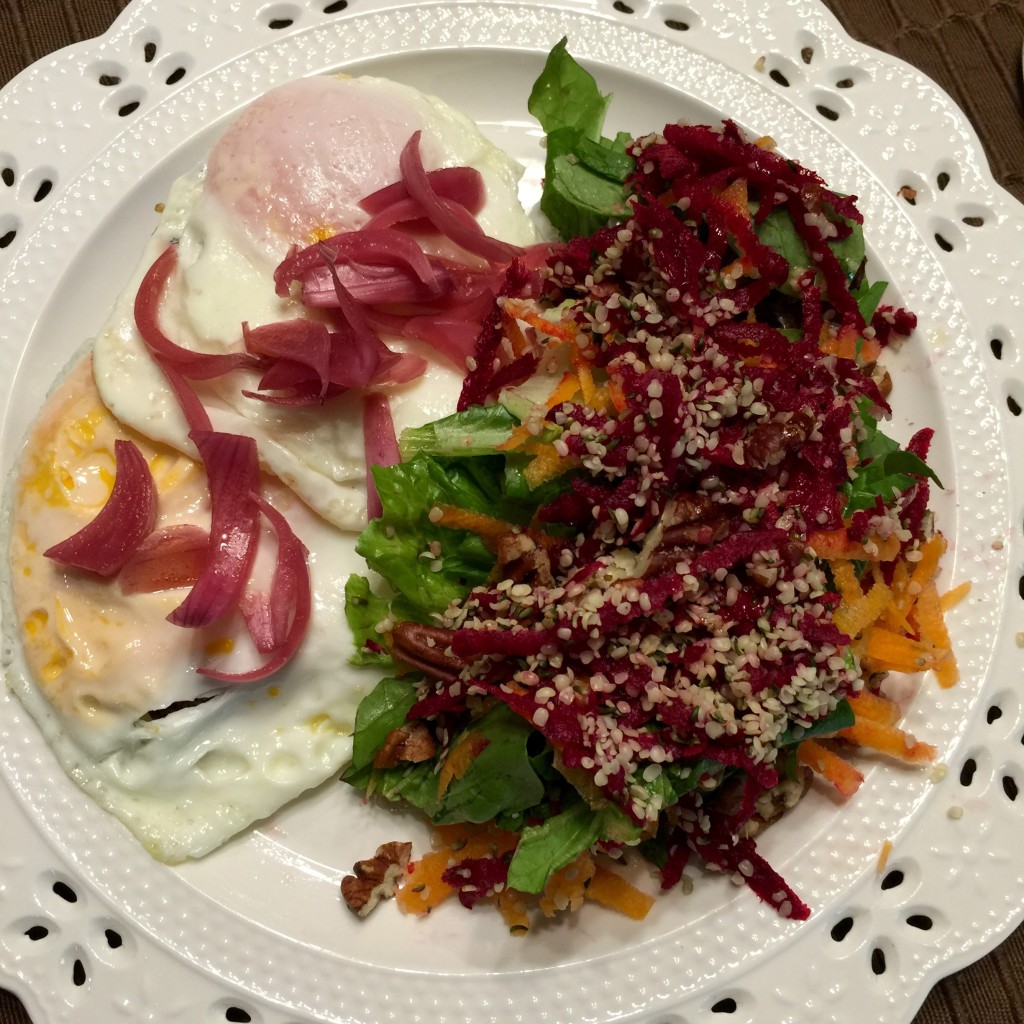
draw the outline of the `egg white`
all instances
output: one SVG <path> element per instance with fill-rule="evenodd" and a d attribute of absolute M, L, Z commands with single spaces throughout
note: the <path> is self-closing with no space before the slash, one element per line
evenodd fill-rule
<path fill-rule="evenodd" d="M 398 152 L 412 131 L 421 129 L 426 167 L 467 164 L 481 169 L 489 194 L 480 222 L 487 232 L 519 244 L 533 241 L 533 229 L 516 198 L 517 167 L 460 114 L 412 89 L 377 79 L 312 79 L 270 94 L 234 122 L 204 168 L 176 182 L 139 265 L 94 344 L 58 384 L 31 430 L 4 504 L 2 532 L 9 549 L 9 587 L 3 587 L 4 651 L 10 686 L 33 715 L 69 776 L 130 829 L 156 858 L 172 863 L 204 855 L 244 828 L 334 775 L 349 758 L 356 706 L 377 675 L 348 665 L 353 646 L 344 616 L 344 584 L 361 566 L 353 542 L 366 517 L 361 396 L 343 396 L 315 409 L 284 409 L 244 398 L 239 392 L 256 384 L 239 376 L 196 385 L 216 429 L 255 437 L 265 475 L 264 490 L 308 549 L 314 604 L 308 634 L 297 656 L 270 680 L 249 685 L 212 684 L 195 670 L 214 661 L 235 672 L 259 663 L 239 615 L 201 630 L 181 630 L 165 620 L 188 590 L 122 596 L 116 582 L 98 580 L 48 561 L 41 552 L 88 523 L 109 495 L 117 438 L 135 440 L 151 466 L 159 493 L 159 526 L 210 522 L 205 479 L 177 401 L 134 327 L 133 301 L 144 272 L 170 242 L 179 243 L 179 264 L 161 312 L 164 331 L 178 343 L 208 353 L 238 348 L 242 320 L 253 326 L 308 314 L 295 300 L 276 296 L 271 272 L 301 231 L 358 226 L 365 218 L 355 200 L 398 178 Z M 452 411 L 462 375 L 434 359 L 423 379 L 388 391 L 398 430 Z M 311 174 L 278 204 L 271 193 L 282 167 L 258 157 L 283 110 L 293 128 L 308 114 L 318 144 L 290 156 L 293 171 Z M 276 549 L 272 530 L 264 528 L 255 571 L 257 588 L 268 588 Z M 324 132 L 324 119 L 348 118 L 340 138 Z M 389 121 L 378 151 L 374 148 L 375 116 Z M 321 224 L 307 224 L 312 208 L 324 214 Z M 330 201 L 316 200 L 334 177 Z"/>
<path fill-rule="evenodd" d="M 314 231 L 356 228 L 368 218 L 355 204 L 370 191 L 399 179 L 398 158 L 402 146 L 415 129 L 423 131 L 421 147 L 426 167 L 473 166 L 483 175 L 488 199 L 478 218 L 485 231 L 515 244 L 533 243 L 535 229 L 517 200 L 517 183 L 522 169 L 485 139 L 473 123 L 439 100 L 384 79 L 330 77 L 305 80 L 272 93 L 249 109 L 215 148 L 206 169 L 176 182 L 132 285 L 127 288 L 95 342 L 95 373 L 103 400 L 118 418 L 142 433 L 191 454 L 188 429 L 177 402 L 137 332 L 132 311 L 135 291 L 146 269 L 172 240 L 179 242 L 179 273 L 172 278 L 164 305 L 163 325 L 172 340 L 199 351 L 220 352 L 239 348 L 242 321 L 253 326 L 311 314 L 296 301 L 276 296 L 271 273 L 292 243 L 308 244 Z M 294 489 L 315 511 L 340 529 L 359 530 L 367 521 L 361 395 L 349 393 L 315 408 L 287 408 L 244 397 L 241 389 L 256 390 L 256 374 L 239 374 L 195 385 L 217 429 L 256 437 L 263 465 Z M 426 355 L 430 366 L 422 378 L 389 391 L 397 431 L 438 418 L 454 409 L 463 374 L 420 345 L 384 338 L 394 348 Z M 345 118 L 340 134 L 301 154 L 313 164 L 285 165 L 250 155 L 266 152 L 278 124 L 268 116 L 273 113 L 303 127 L 302 107 L 284 103 L 297 91 L 303 104 L 316 104 L 316 117 L 331 124 Z M 300 228 L 294 203 L 284 204 L 289 216 L 253 213 L 254 196 L 265 202 L 269 179 L 288 180 L 302 169 L 307 175 L 300 188 L 327 194 L 329 178 L 337 181 L 328 210 L 308 211 Z M 388 118 L 386 137 L 375 139 L 381 115 Z M 236 137 L 246 127 L 254 134 L 243 142 Z M 327 131 L 318 120 L 307 131 Z M 224 164 L 233 169 L 226 185 Z M 258 176 L 245 181 L 245 170 Z"/>
<path fill-rule="evenodd" d="M 237 669 L 258 663 L 239 617 L 199 630 L 180 629 L 165 620 L 188 590 L 124 596 L 116 583 L 63 568 L 41 552 L 89 521 L 107 496 L 116 438 L 132 438 L 152 466 L 159 493 L 159 527 L 187 522 L 208 523 L 209 512 L 202 466 L 119 425 L 99 402 L 86 358 L 52 394 L 32 434 L 6 510 L 4 532 L 8 534 L 12 592 L 4 623 L 20 622 L 22 636 L 8 674 L 10 685 L 35 717 L 68 773 L 102 805 L 119 817 L 157 858 L 170 862 L 204 855 L 235 833 L 332 775 L 350 755 L 355 709 L 370 679 L 346 664 L 353 647 L 344 617 L 344 582 L 357 565 L 350 537 L 331 527 L 272 479 L 264 479 L 264 489 L 308 548 L 314 601 L 308 633 L 296 658 L 265 683 L 226 686 L 196 675 L 197 667 L 218 660 Z M 276 545 L 269 530 L 261 536 L 255 583 L 268 587 Z M 149 714 L 199 699 L 203 701 L 158 718 Z"/>

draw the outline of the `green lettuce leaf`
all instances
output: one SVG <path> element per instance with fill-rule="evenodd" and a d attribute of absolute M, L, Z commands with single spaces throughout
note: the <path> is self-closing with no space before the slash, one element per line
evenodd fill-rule
<path fill-rule="evenodd" d="M 551 874 L 570 863 L 581 853 L 603 839 L 621 843 L 635 844 L 641 839 L 642 831 L 618 808 L 611 803 L 595 809 L 578 799 L 572 805 L 538 825 L 532 825 L 523 829 L 520 840 L 509 866 L 508 885 L 520 891 L 536 893 L 542 892 Z"/>
<path fill-rule="evenodd" d="M 539 120 L 547 135 L 544 187 L 541 202 L 541 210 L 563 238 L 592 234 L 610 222 L 624 219 L 628 214 L 623 183 L 635 165 L 626 149 L 631 137 L 623 132 L 614 139 L 604 138 L 601 133 L 611 95 L 602 95 L 593 77 L 568 54 L 565 37 L 549 53 L 544 69 L 535 83 L 529 99 L 528 110 Z"/>
<path fill-rule="evenodd" d="M 423 811 L 436 825 L 464 822 L 482 823 L 495 819 L 506 821 L 542 804 L 545 798 L 545 764 L 529 751 L 533 727 L 505 706 L 497 704 L 459 734 L 466 742 L 487 741 L 463 775 L 451 781 L 444 793 L 440 795 L 436 759 L 421 763 L 374 770 L 373 757 L 392 730 L 401 726 L 415 701 L 415 688 L 405 680 L 386 679 L 362 701 L 358 709 L 352 762 L 341 778 L 362 791 L 392 801 L 403 801 Z"/>
<path fill-rule="evenodd" d="M 522 892 L 541 893 L 551 874 L 570 863 L 582 852 L 588 849 L 601 837 L 603 822 L 603 811 L 593 809 L 581 801 L 538 825 L 525 828 L 510 864 L 507 885 Z"/>
<path fill-rule="evenodd" d="M 812 266 L 810 255 L 789 214 L 785 209 L 775 207 L 756 228 L 760 241 L 774 250 L 789 262 L 791 269 L 791 278 Z M 865 252 L 863 232 L 861 226 L 851 221 L 845 221 L 853 229 L 846 238 L 828 243 L 849 279 L 855 275 L 864 258 Z M 826 204 L 821 208 L 830 219 L 837 219 L 834 210 Z M 787 294 L 793 294 L 792 287 L 787 283 L 780 289 Z"/>
<path fill-rule="evenodd" d="M 416 702 L 416 690 L 412 683 L 404 679 L 384 678 L 360 702 L 357 709 L 353 737 L 353 752 L 348 772 L 356 772 L 371 764 L 375 754 L 383 745 L 388 735 L 405 723 L 407 714 Z"/>
<path fill-rule="evenodd" d="M 548 134 L 565 127 L 577 129 L 585 137 L 595 141 L 600 138 L 604 120 L 611 97 L 600 93 L 595 79 L 570 56 L 567 49 L 567 38 L 563 37 L 549 53 L 543 71 L 534 84 L 528 102 L 528 109 Z"/>
<path fill-rule="evenodd" d="M 851 293 L 857 304 L 861 315 L 865 322 L 869 325 L 887 287 L 887 282 L 879 281 L 869 285 L 866 281 L 860 287 Z"/>
<path fill-rule="evenodd" d="M 806 727 L 794 725 L 787 729 L 780 739 L 780 746 L 787 746 L 800 743 L 802 740 L 831 735 L 854 724 L 854 713 L 848 701 L 844 699 L 839 701 L 835 709 L 829 714 Z"/>
<path fill-rule="evenodd" d="M 662 765 L 662 770 L 653 780 L 642 780 L 637 783 L 653 794 L 661 797 L 663 807 L 669 807 L 677 803 L 681 797 L 695 789 L 704 780 L 713 779 L 720 783 L 724 773 L 723 765 L 709 758 L 700 758 L 692 767 L 677 763 L 667 763 Z"/>
<path fill-rule="evenodd" d="M 467 590 L 485 581 L 495 559 L 479 536 L 466 531 L 450 530 L 430 522 L 429 511 L 436 504 L 447 504 L 493 515 L 494 504 L 501 499 L 497 481 L 456 459 L 446 464 L 427 456 L 418 456 L 411 461 L 387 468 L 374 467 L 374 478 L 384 511 L 383 517 L 370 523 L 357 540 L 356 550 L 396 593 L 391 609 L 397 618 L 431 622 L 430 615 L 443 611 L 451 601 L 463 597 Z M 438 555 L 431 554 L 431 542 L 439 544 Z"/>
<path fill-rule="evenodd" d="M 452 457 L 463 457 L 492 454 L 509 436 L 518 423 L 515 417 L 500 404 L 488 406 L 476 406 L 421 426 L 404 430 L 399 440 L 400 453 L 403 461 L 408 461 L 418 454 Z"/>
<path fill-rule="evenodd" d="M 349 660 L 350 664 L 359 666 L 372 665 L 387 669 L 394 668 L 394 660 L 387 650 L 376 652 L 366 647 L 368 640 L 379 644 L 380 638 L 376 631 L 376 625 L 387 617 L 389 609 L 388 601 L 373 594 L 369 581 L 365 577 L 353 574 L 347 581 L 345 587 L 345 613 L 347 622 L 352 632 L 356 650 Z"/>
<path fill-rule="evenodd" d="M 849 486 L 844 515 L 873 507 L 878 495 L 887 506 L 891 504 L 895 496 L 905 491 L 922 478 L 930 479 L 942 488 L 942 483 L 933 470 L 919 457 L 901 448 L 899 444 L 881 431 L 876 420 L 861 406 L 861 416 L 866 432 L 866 438 L 858 444 L 858 454 L 861 461 Z"/>
<path fill-rule="evenodd" d="M 443 796 L 440 809 L 433 817 L 436 824 L 466 822 L 483 823 L 506 813 L 521 811 L 539 804 L 545 795 L 544 783 L 535 771 L 528 745 L 533 730 L 530 725 L 504 705 L 498 704 L 462 733 L 460 737 L 482 738 L 488 741 L 462 777 L 452 781 Z"/>

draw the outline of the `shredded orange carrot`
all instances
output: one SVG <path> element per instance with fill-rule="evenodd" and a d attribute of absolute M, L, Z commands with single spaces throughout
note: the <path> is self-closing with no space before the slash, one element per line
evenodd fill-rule
<path fill-rule="evenodd" d="M 836 753 L 814 740 L 807 739 L 801 742 L 797 750 L 797 760 L 831 783 L 839 793 L 845 797 L 852 796 L 863 782 L 863 775 L 852 765 Z"/>
<path fill-rule="evenodd" d="M 879 358 L 881 351 L 881 343 L 876 339 L 866 339 L 859 336 L 852 330 L 845 330 L 836 335 L 831 334 L 828 325 L 822 328 L 819 346 L 823 352 L 844 359 L 857 360 L 863 365 L 875 362 Z"/>
<path fill-rule="evenodd" d="M 845 604 L 851 605 L 863 596 L 863 591 L 859 580 L 850 561 L 839 559 L 828 563 L 837 586 Z"/>
<path fill-rule="evenodd" d="M 895 702 L 866 690 L 848 698 L 848 702 L 857 720 L 866 719 L 886 725 L 893 725 L 898 721 L 901 715 L 901 709 Z"/>
<path fill-rule="evenodd" d="M 443 796 L 451 782 L 462 777 L 489 742 L 485 737 L 468 733 L 464 733 L 443 759 L 438 777 L 438 784 L 437 799 Z"/>
<path fill-rule="evenodd" d="M 863 594 L 851 603 L 847 603 L 844 594 L 844 600 L 833 615 L 833 622 L 836 627 L 851 637 L 856 637 L 879 618 L 891 601 L 892 593 L 884 583 L 875 583 L 867 594 Z"/>
<path fill-rule="evenodd" d="M 590 361 L 577 350 L 573 355 L 573 365 L 580 384 L 580 389 L 584 404 L 591 408 L 597 408 L 598 399 L 597 390 L 594 381 L 593 370 Z"/>
<path fill-rule="evenodd" d="M 537 310 L 522 302 L 506 298 L 504 306 L 507 321 L 509 316 L 526 323 L 547 336 L 567 342 L 574 342 L 579 329 L 575 321 L 571 319 L 556 321 L 551 320 L 545 317 Z"/>
<path fill-rule="evenodd" d="M 944 537 L 937 533 L 919 548 L 920 559 L 914 565 L 901 604 L 901 610 L 905 617 L 909 612 L 915 600 L 927 582 L 936 576 L 940 559 L 946 548 L 946 542 Z"/>
<path fill-rule="evenodd" d="M 905 612 L 902 609 L 902 599 L 910 580 L 910 574 L 906 561 L 901 559 L 895 564 L 891 583 L 894 599 L 880 618 L 880 624 L 894 632 L 905 634 L 912 630 Z"/>
<path fill-rule="evenodd" d="M 530 921 L 525 898 L 522 893 L 515 890 L 506 888 L 497 895 L 497 904 L 510 933 L 515 936 L 525 936 L 530 930 Z"/>
<path fill-rule="evenodd" d="M 899 558 L 889 572 L 890 582 L 886 586 L 880 561 L 888 561 L 888 550 L 879 550 L 880 559 L 868 563 L 873 587 L 862 596 L 863 585 L 850 561 L 849 548 L 843 556 L 830 558 L 829 567 L 842 600 L 834 615 L 835 624 L 855 639 L 854 648 L 869 671 L 895 671 L 911 673 L 932 669 L 942 687 L 954 686 L 960 677 L 943 617 L 945 612 L 970 591 L 970 583 L 962 584 L 942 597 L 938 595 L 935 579 L 946 542 L 939 533 L 917 548 L 915 562 Z M 843 550 L 845 531 L 818 531 L 810 539 L 817 552 Z"/>
<path fill-rule="evenodd" d="M 539 907 L 544 916 L 551 918 L 559 912 L 578 910 L 582 904 L 596 869 L 593 860 L 588 851 L 584 851 L 575 860 L 552 874 L 548 880 L 539 901 Z"/>
<path fill-rule="evenodd" d="M 524 333 L 517 319 L 509 314 L 506 308 L 503 318 L 503 325 L 504 335 L 508 340 L 514 356 L 518 357 L 532 350 L 533 346 Z"/>
<path fill-rule="evenodd" d="M 529 486 L 534 488 L 566 471 L 576 464 L 572 459 L 560 457 L 553 447 L 549 445 L 536 445 L 536 454 L 524 471 L 524 476 Z"/>
<path fill-rule="evenodd" d="M 944 613 L 949 611 L 963 600 L 971 590 L 972 582 L 968 580 L 961 583 L 955 587 L 943 594 L 940 599 L 940 604 L 942 612 Z"/>
<path fill-rule="evenodd" d="M 515 849 L 519 839 L 518 834 L 501 828 L 493 823 L 478 824 L 467 822 L 445 825 L 434 825 L 433 829 L 438 841 L 444 846 L 449 848 L 457 859 L 463 859 L 467 857 L 500 856 Z"/>
<path fill-rule="evenodd" d="M 644 920 L 654 903 L 654 898 L 638 889 L 615 872 L 598 864 L 586 892 L 587 898 L 636 920 Z"/>
<path fill-rule="evenodd" d="M 893 848 L 891 840 L 886 840 L 883 844 L 879 857 L 876 872 L 880 876 L 884 871 Z"/>
<path fill-rule="evenodd" d="M 828 561 L 844 559 L 848 560 L 889 562 L 897 558 L 900 548 L 900 540 L 894 535 L 883 540 L 878 538 L 870 538 L 864 543 L 851 541 L 845 528 L 828 531 L 815 531 L 808 537 L 808 544 L 820 559 Z"/>
<path fill-rule="evenodd" d="M 858 641 L 856 647 L 867 667 L 873 671 L 896 671 L 906 673 L 916 673 L 931 667 L 935 659 L 932 649 L 918 641 L 875 625 L 869 628 Z"/>
<path fill-rule="evenodd" d="M 935 649 L 940 655 L 936 660 L 943 663 L 952 658 L 951 643 L 947 628 L 944 621 L 940 598 L 933 578 L 923 586 L 914 608 L 914 614 L 919 630 L 921 641 Z M 944 682 L 943 685 L 953 685 Z"/>
<path fill-rule="evenodd" d="M 747 182 L 745 178 L 737 178 L 718 194 L 720 198 L 741 213 L 748 219 L 750 218 L 750 210 L 748 197 Z"/>
<path fill-rule="evenodd" d="M 628 403 L 620 383 L 613 377 L 609 377 L 606 385 L 611 403 L 616 413 L 623 413 L 628 407 Z"/>
<path fill-rule="evenodd" d="M 535 436 L 531 433 L 525 424 L 521 424 L 512 431 L 508 438 L 497 446 L 497 450 L 502 451 L 512 451 L 522 447 L 522 446 L 535 440 Z"/>
<path fill-rule="evenodd" d="M 581 391 L 581 384 L 579 379 L 574 373 L 566 372 L 559 383 L 553 390 L 546 401 L 545 405 L 548 410 L 555 408 L 572 399 L 575 394 Z"/>
<path fill-rule="evenodd" d="M 484 514 L 448 505 L 437 505 L 441 517 L 436 520 L 436 524 L 452 529 L 461 529 L 475 533 L 483 539 L 489 548 L 495 549 L 500 537 L 517 529 L 513 524 Z"/>
<path fill-rule="evenodd" d="M 857 720 L 854 725 L 840 731 L 837 735 L 860 745 L 911 763 L 925 762 L 933 760 L 936 754 L 936 748 L 930 744 L 919 742 L 895 726 L 882 724 L 865 719 Z"/>
<path fill-rule="evenodd" d="M 396 903 L 402 912 L 414 914 L 426 914 L 456 891 L 441 879 L 452 858 L 452 851 L 446 848 L 428 853 L 410 864 L 406 875 L 395 896 Z"/>

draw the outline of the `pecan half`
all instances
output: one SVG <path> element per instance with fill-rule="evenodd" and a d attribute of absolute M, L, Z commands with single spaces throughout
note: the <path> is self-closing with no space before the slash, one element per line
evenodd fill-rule
<path fill-rule="evenodd" d="M 761 424 L 752 430 L 745 443 L 745 459 L 747 466 L 757 470 L 780 464 L 791 448 L 806 441 L 814 426 L 814 415 L 804 409 L 785 421 L 774 421 Z"/>
<path fill-rule="evenodd" d="M 373 765 L 376 769 L 390 768 L 400 763 L 420 763 L 433 757 L 436 751 L 436 743 L 429 730 L 423 722 L 406 724 L 391 731 L 386 738 L 384 743 L 374 756 Z"/>
<path fill-rule="evenodd" d="M 380 900 L 392 897 L 411 857 L 412 845 L 408 842 L 390 842 L 380 846 L 372 858 L 357 862 L 353 868 L 354 874 L 346 876 L 341 880 L 341 892 L 347 906 L 360 917 L 365 917 L 372 911 Z"/>
<path fill-rule="evenodd" d="M 453 653 L 450 648 L 453 630 L 411 622 L 403 622 L 396 625 L 392 633 L 392 649 L 395 656 L 411 667 L 418 669 L 431 678 L 451 682 L 457 679 L 466 662 Z"/>

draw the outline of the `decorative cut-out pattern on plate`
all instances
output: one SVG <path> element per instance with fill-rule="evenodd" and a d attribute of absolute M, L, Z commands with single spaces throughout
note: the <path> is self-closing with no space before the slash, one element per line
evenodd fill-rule
<path fill-rule="evenodd" d="M 634 93 L 731 115 L 859 190 L 878 235 L 874 253 L 927 325 L 909 357 L 932 405 L 951 418 L 942 454 L 953 489 L 944 511 L 958 525 L 950 576 L 1000 581 L 961 611 L 965 663 L 983 692 L 965 686 L 938 699 L 926 682 L 908 724 L 944 748 L 950 769 L 943 784 L 878 767 L 864 799 L 840 815 L 827 805 L 797 809 L 792 830 L 765 837 L 819 908 L 811 923 L 800 930 L 776 921 L 728 885 L 707 881 L 636 931 L 617 924 L 612 947 L 601 922 L 506 947 L 481 919 L 435 915 L 416 932 L 408 920 L 378 916 L 358 933 L 338 914 L 330 854 L 286 861 L 286 837 L 309 828 L 303 807 L 288 809 L 279 832 L 256 830 L 218 859 L 174 871 L 157 867 L 54 769 L 44 743 L 10 697 L 0 697 L 0 805 L 22 861 L 4 866 L 6 888 L 0 891 L 0 976 L 33 993 L 53 1024 L 113 1024 L 134 1019 L 127 1007 L 161 1005 L 170 1019 L 268 1024 L 409 1019 L 429 1004 L 437 1024 L 513 1019 L 522 1012 L 521 972 L 531 971 L 531 1012 L 552 1021 L 630 1019 L 650 1024 L 783 1019 L 909 1019 L 931 981 L 976 955 L 997 935 L 991 921 L 1018 919 L 1024 882 L 1013 860 L 992 860 L 982 878 L 974 868 L 993 830 L 1014 850 L 1022 843 L 1019 709 L 1000 695 L 1019 671 L 1020 649 L 996 627 L 1023 614 L 1014 577 L 1023 563 L 1018 475 L 1008 495 L 1003 435 L 1014 424 L 1016 342 L 1008 325 L 1022 322 L 1020 296 L 1000 279 L 1021 280 L 1024 220 L 986 175 L 971 131 L 941 93 L 911 70 L 847 39 L 822 6 L 807 0 L 589 3 L 422 3 L 391 9 L 374 0 L 268 3 L 241 21 L 231 0 L 152 0 L 134 5 L 107 36 L 25 76 L 38 122 L 54 116 L 47 104 L 82 103 L 59 148 L 40 153 L 14 132 L 0 158 L 0 283 L 11 302 L 0 313 L 0 350 L 19 375 L 0 384 L 4 468 L 53 366 L 21 357 L 41 310 L 49 327 L 87 324 L 100 295 L 81 297 L 92 261 L 127 272 L 131 255 L 114 246 L 142 246 L 125 227 L 169 176 L 200 157 L 216 120 L 279 80 L 340 67 L 397 72 L 466 104 L 489 99 L 472 112 L 493 129 L 523 123 L 527 79 L 562 33 L 624 103 Z M 437 967 L 396 973 L 387 963 L 437 952 L 463 968 L 436 985 Z M 229 892 L 255 865 L 278 876 L 229 906 L 206 895 Z M 315 824 L 334 839 L 339 806 L 335 792 L 315 796 Z M 822 958 L 843 959 L 843 972 L 828 992 L 804 983 Z M 711 980 L 696 975 L 686 956 L 693 942 L 687 914 L 697 918 Z M 65 358 L 80 340 L 67 330 L 49 330 L 50 352 Z M 907 96 L 920 106 L 921 131 L 889 131 L 905 121 Z M 344 805 L 358 832 L 378 826 L 357 806 Z M 64 281 L 62 321 L 43 282 Z M 888 838 L 895 848 L 883 876 L 876 876 L 877 853 Z M 1001 263 L 980 259 L 972 239 L 981 232 Z M 811 838 L 796 857 L 786 834 Z M 202 49 L 189 20 L 203 17 Z M 311 933 L 290 938 L 297 916 Z M 960 780 L 968 758 L 976 765 L 967 785 Z M 0 119 L 13 98 L 0 93 Z M 503 973 L 514 956 L 517 982 Z M 1004 718 L 986 720 L 996 702 Z"/>

